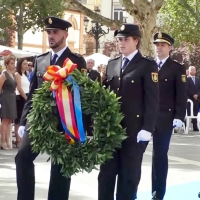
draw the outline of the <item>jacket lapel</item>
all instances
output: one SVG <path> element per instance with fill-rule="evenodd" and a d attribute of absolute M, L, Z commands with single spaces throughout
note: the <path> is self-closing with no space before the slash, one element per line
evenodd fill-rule
<path fill-rule="evenodd" d="M 159 69 L 159 74 L 163 72 L 164 70 L 165 72 L 165 69 L 169 68 L 171 65 L 171 61 L 172 61 L 170 57 L 166 60 L 166 61 L 162 66 L 160 70 Z"/>
<path fill-rule="evenodd" d="M 114 70 L 116 75 L 116 76 L 120 77 L 121 76 L 121 72 L 122 60 L 122 56 L 121 56 L 117 59 L 116 59 L 115 63 L 116 62 L 113 69 L 111 70 Z"/>
<path fill-rule="evenodd" d="M 71 52 L 69 48 L 67 47 L 63 53 L 61 55 L 56 62 L 56 66 L 57 65 L 61 67 L 63 67 L 63 64 L 65 60 L 70 54 Z"/>
<path fill-rule="evenodd" d="M 46 72 L 48 66 L 49 66 L 52 64 L 50 63 L 51 59 L 51 54 L 52 56 L 51 52 L 48 52 L 44 57 L 42 60 L 42 63 L 41 61 L 40 66 L 44 66 Z"/>
<path fill-rule="evenodd" d="M 137 67 L 137 63 L 141 60 L 142 56 L 140 52 L 138 52 L 128 64 L 124 71 L 123 71 L 121 76 L 123 76 L 131 71 Z"/>

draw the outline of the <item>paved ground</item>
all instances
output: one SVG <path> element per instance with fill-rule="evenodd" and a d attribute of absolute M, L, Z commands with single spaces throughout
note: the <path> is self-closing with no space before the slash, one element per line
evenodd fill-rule
<path fill-rule="evenodd" d="M 197 194 L 200 189 L 200 134 L 193 134 L 188 135 L 174 134 L 172 140 L 169 155 L 169 161 L 170 167 L 168 179 L 168 187 L 165 200 L 198 200 Z M 16 185 L 15 172 L 14 157 L 17 151 L 16 150 L 6 151 L 0 150 L 0 200 L 16 200 L 16 192 L 17 194 Z M 86 173 L 77 175 L 72 178 L 72 182 L 70 196 L 70 200 L 97 200 L 97 179 L 98 171 L 94 171 L 89 174 Z M 46 200 L 48 187 L 49 175 L 49 163 L 46 163 L 47 157 L 46 155 L 41 155 L 35 160 L 36 170 L 36 200 Z M 142 175 L 141 184 L 140 182 L 138 197 L 139 200 L 146 200 L 150 199 L 151 181 L 151 154 L 152 144 L 150 143 L 144 156 Z"/>

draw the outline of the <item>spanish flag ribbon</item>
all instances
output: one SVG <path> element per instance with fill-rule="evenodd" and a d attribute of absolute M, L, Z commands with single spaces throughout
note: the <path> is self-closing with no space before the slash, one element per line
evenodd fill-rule
<path fill-rule="evenodd" d="M 73 70 L 77 68 L 77 65 L 72 62 L 68 57 L 64 62 L 62 69 L 61 67 L 56 65 L 52 65 L 48 67 L 46 72 L 43 77 L 45 81 L 52 81 L 50 88 L 50 89 L 53 93 L 53 97 L 54 97 L 57 105 L 60 117 L 61 122 L 64 130 L 65 131 L 67 140 L 71 143 L 77 142 L 78 141 L 82 143 L 86 141 L 86 138 L 83 124 L 80 93 L 80 89 L 79 87 L 73 78 L 70 74 Z M 70 87 L 69 89 L 64 81 L 66 81 L 71 83 L 73 87 L 73 94 L 70 89 Z"/>

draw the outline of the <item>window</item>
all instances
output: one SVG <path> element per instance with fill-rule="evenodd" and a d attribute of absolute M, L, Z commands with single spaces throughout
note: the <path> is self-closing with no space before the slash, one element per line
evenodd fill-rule
<path fill-rule="evenodd" d="M 113 15 L 114 20 L 121 20 L 122 22 L 123 18 L 123 14 L 122 9 L 114 9 L 114 14 L 113 12 L 114 17 Z"/>

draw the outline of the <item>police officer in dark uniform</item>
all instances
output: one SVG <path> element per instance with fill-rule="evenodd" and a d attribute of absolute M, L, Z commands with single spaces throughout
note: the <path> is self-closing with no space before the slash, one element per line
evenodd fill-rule
<path fill-rule="evenodd" d="M 173 127 L 181 127 L 185 117 L 186 107 L 187 102 L 186 83 L 186 70 L 184 66 L 173 60 L 169 56 L 171 50 L 174 43 L 174 39 L 170 36 L 168 34 L 159 32 L 154 35 L 154 42 L 156 50 L 157 56 L 156 61 L 158 65 L 159 73 L 158 71 L 159 83 L 159 94 L 160 98 L 159 107 L 159 111 L 155 128 L 153 135 L 153 150 L 152 173 L 152 195 L 154 200 L 162 200 L 164 197 L 166 189 L 166 182 L 168 170 L 168 155 L 167 157 L 171 137 L 172 133 Z"/>
<path fill-rule="evenodd" d="M 23 136 L 22 144 L 15 158 L 17 179 L 18 193 L 17 200 L 34 200 L 35 177 L 34 172 L 34 166 L 33 162 L 38 155 L 38 153 L 33 153 L 31 147 L 28 133 L 25 130 L 25 126 L 28 126 L 26 118 L 31 108 L 32 100 L 32 96 L 36 88 L 40 88 L 43 82 L 43 76 L 46 71 L 47 67 L 51 64 L 55 64 L 63 67 L 63 63 L 66 58 L 69 58 L 72 62 L 77 64 L 79 70 L 86 70 L 86 64 L 84 59 L 78 54 L 72 53 L 66 45 L 66 40 L 68 36 L 68 28 L 72 26 L 69 22 L 59 18 L 53 17 L 49 17 L 44 20 L 46 26 L 46 30 L 48 35 L 49 45 L 52 50 L 51 52 L 44 53 L 36 58 L 34 66 L 34 73 L 31 82 L 30 90 L 27 101 L 25 105 L 20 123 L 19 132 L 18 130 L 19 135 Z M 51 174 L 49 188 L 48 196 L 48 200 L 68 200 L 71 179 L 64 177 L 60 171 L 62 166 L 51 163 Z M 60 121 L 59 131 L 63 131 Z"/>
<path fill-rule="evenodd" d="M 142 56 L 138 49 L 140 44 L 141 34 L 138 26 L 134 24 L 123 24 L 119 29 L 115 31 L 114 36 L 118 38 L 119 47 L 122 54 L 121 56 L 109 61 L 107 67 L 105 85 L 115 92 L 120 99 L 121 110 L 124 115 L 122 123 L 123 128 L 126 128 L 128 138 L 124 140 L 120 149 L 116 149 L 113 155 L 113 159 L 106 161 L 100 168 L 100 172 L 98 178 L 98 200 L 114 200 L 114 192 L 116 177 L 118 174 L 117 193 L 116 200 L 135 200 L 138 186 L 141 175 L 141 166 L 144 152 L 154 130 L 154 126 L 156 121 L 156 116 L 158 108 L 159 97 L 158 92 L 158 81 L 157 66 L 154 60 Z"/>

